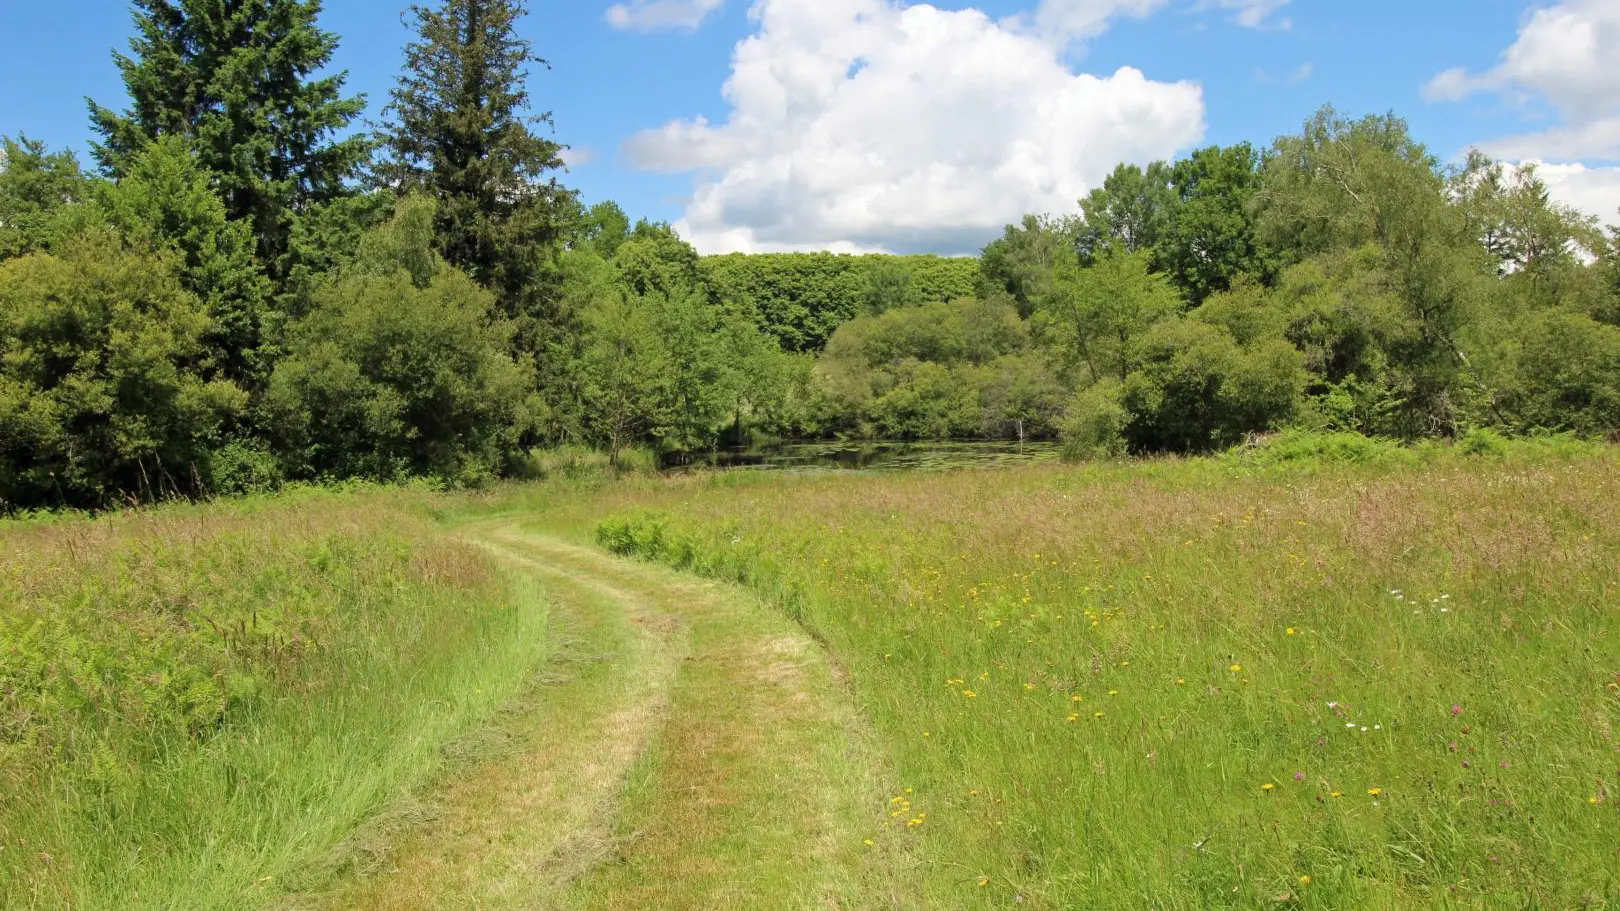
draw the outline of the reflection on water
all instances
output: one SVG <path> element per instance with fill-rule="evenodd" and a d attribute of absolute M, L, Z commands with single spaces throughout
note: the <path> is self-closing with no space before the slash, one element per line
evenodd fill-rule
<path fill-rule="evenodd" d="M 775 446 L 717 450 L 713 452 L 669 457 L 664 464 L 666 468 L 711 468 L 786 471 L 864 470 L 925 471 L 995 467 L 1057 461 L 1059 457 L 1058 443 L 989 442 L 985 443 L 819 442 Z"/>

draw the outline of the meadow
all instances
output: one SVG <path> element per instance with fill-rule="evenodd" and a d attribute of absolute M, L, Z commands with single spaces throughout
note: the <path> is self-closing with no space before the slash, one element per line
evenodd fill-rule
<path fill-rule="evenodd" d="M 21 909 L 250 908 L 366 861 L 368 846 L 409 807 L 412 790 L 430 784 L 463 754 L 479 752 L 478 730 L 499 706 L 522 695 L 550 654 L 546 603 L 533 583 L 509 575 L 486 554 L 449 536 L 427 513 L 421 493 L 360 488 L 110 516 L 0 524 L 0 907 Z"/>
<path fill-rule="evenodd" d="M 573 520 L 579 530 L 606 509 L 596 533 L 604 546 L 768 591 L 846 666 L 862 710 L 882 734 L 897 777 L 872 843 L 906 839 L 922 857 L 918 904 L 931 908 L 1604 908 L 1620 902 L 1620 483 L 1614 451 L 1516 443 L 1412 452 L 1330 440 L 1295 459 L 1264 452 L 1206 460 L 934 474 L 778 477 L 712 476 L 590 499 Z"/>
<path fill-rule="evenodd" d="M 396 840 L 432 850 L 436 799 L 451 782 L 499 781 L 501 746 L 489 725 L 529 711 L 538 749 L 564 757 L 603 753 L 575 726 L 530 713 L 562 692 L 542 686 L 568 648 L 554 609 L 609 615 L 624 586 L 666 586 L 623 603 L 683 606 L 709 595 L 672 575 L 575 577 L 538 569 L 548 553 L 591 566 L 584 543 L 750 589 L 758 600 L 626 629 L 668 635 L 661 696 L 634 707 L 644 740 L 617 750 L 627 769 L 608 819 L 590 802 L 579 817 L 623 840 L 561 884 L 557 907 L 711 907 L 718 872 L 770 868 L 784 907 L 826 907 L 784 870 L 833 871 L 844 908 L 1616 908 L 1620 890 L 1620 451 L 1562 440 L 1400 448 L 1347 437 L 1290 437 L 1210 458 L 923 472 L 819 473 L 702 472 L 609 479 L 586 459 L 562 459 L 549 481 L 455 494 L 369 488 L 0 525 L 0 908 L 381 908 L 387 904 L 299 904 L 332 883 L 365 883 Z M 780 612 L 823 648 L 817 699 L 761 691 L 763 709 L 727 710 L 726 675 L 760 672 L 773 687 L 788 670 L 769 655 L 703 659 L 715 617 L 778 642 L 783 633 L 748 612 Z M 586 670 L 592 709 L 611 717 L 614 688 L 653 679 L 623 648 Z M 529 573 L 477 543 L 477 528 L 557 543 L 529 552 Z M 871 782 L 838 794 L 794 790 L 813 755 L 825 782 Z M 796 752 L 772 774 L 768 752 L 695 754 L 720 742 Z M 847 715 L 849 748 L 805 746 Z M 745 755 L 748 781 L 705 775 Z M 515 850 L 492 816 L 478 821 L 505 853 Z M 598 594 L 558 603 L 565 581 Z M 468 805 L 503 805 L 494 791 Z"/>

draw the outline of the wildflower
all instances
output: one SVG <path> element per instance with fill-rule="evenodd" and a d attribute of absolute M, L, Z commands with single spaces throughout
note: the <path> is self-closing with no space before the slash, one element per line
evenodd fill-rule
<path fill-rule="evenodd" d="M 962 690 L 962 695 L 967 698 L 976 698 L 977 694 L 973 690 L 967 689 Z"/>
<path fill-rule="evenodd" d="M 1175 681 L 1177 685 L 1185 685 L 1186 683 L 1185 678 L 1179 678 Z"/>
<path fill-rule="evenodd" d="M 1079 719 L 1080 715 L 1077 713 L 1073 713 L 1068 715 L 1066 719 L 1069 722 L 1075 722 Z"/>
<path fill-rule="evenodd" d="M 1588 799 L 1589 804 L 1596 805 L 1600 803 L 1599 797 L 1594 796 Z"/>
<path fill-rule="evenodd" d="M 1286 635 L 1291 637 L 1297 635 L 1297 629 L 1291 627 L 1286 630 Z"/>
<path fill-rule="evenodd" d="M 1301 771 L 1297 771 L 1294 775 L 1294 781 L 1302 781 L 1306 778 L 1305 772 Z"/>
<path fill-rule="evenodd" d="M 869 847 L 874 846 L 874 841 L 871 839 L 864 840 L 864 844 Z"/>
<path fill-rule="evenodd" d="M 1075 703 L 1079 703 L 1083 701 L 1082 695 L 1076 694 L 1071 697 L 1071 701 Z"/>
<path fill-rule="evenodd" d="M 1261 788 L 1264 792 L 1270 792 L 1275 790 L 1275 784 L 1271 783 L 1267 783 L 1261 786 Z"/>
<path fill-rule="evenodd" d="M 1382 788 L 1370 788 L 1367 793 L 1371 796 L 1375 797 L 1382 796 L 1384 792 Z"/>
<path fill-rule="evenodd" d="M 1303 885 L 1309 885 L 1312 881 L 1312 877 L 1308 875 L 1303 875 L 1299 878 L 1299 882 Z"/>
<path fill-rule="evenodd" d="M 1230 671 L 1233 673 L 1240 673 L 1244 670 L 1241 664 L 1234 663 L 1230 667 Z"/>
<path fill-rule="evenodd" d="M 1100 711 L 1094 714 L 1094 718 L 1100 719 L 1104 717 L 1105 713 Z"/>
<path fill-rule="evenodd" d="M 1459 705 L 1455 704 L 1451 706 L 1451 713 L 1453 717 L 1460 716 L 1464 709 Z"/>
<path fill-rule="evenodd" d="M 1026 691 L 1032 691 L 1036 689 L 1036 684 L 1032 683 L 1027 683 L 1023 686 Z"/>
<path fill-rule="evenodd" d="M 1120 693 L 1116 690 L 1110 690 L 1108 693 L 1109 696 L 1116 696 Z"/>
<path fill-rule="evenodd" d="M 989 879 L 985 877 L 981 877 L 978 881 L 978 886 L 982 888 L 987 887 L 989 883 Z"/>
<path fill-rule="evenodd" d="M 1334 791 L 1329 795 L 1335 799 L 1343 797 L 1342 792 Z"/>

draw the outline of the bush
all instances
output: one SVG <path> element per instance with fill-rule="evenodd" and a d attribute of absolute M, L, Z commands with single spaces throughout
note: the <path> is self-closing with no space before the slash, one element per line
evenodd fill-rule
<path fill-rule="evenodd" d="M 1417 459 L 1417 454 L 1395 441 L 1345 432 L 1326 433 L 1297 430 L 1288 430 L 1256 445 L 1240 447 L 1231 451 L 1227 457 L 1253 464 L 1276 465 L 1376 464 Z"/>
<path fill-rule="evenodd" d="M 1061 433 L 1065 458 L 1077 460 L 1096 458 L 1115 458 L 1124 455 L 1127 447 L 1124 432 L 1131 418 L 1123 403 L 1123 389 L 1117 382 L 1104 381 L 1079 393 L 1072 402 L 1064 419 Z"/>
<path fill-rule="evenodd" d="M 478 486 L 492 478 L 529 423 L 531 374 L 507 353 L 513 328 L 498 316 L 493 295 L 464 274 L 445 265 L 431 250 L 433 203 L 414 198 L 403 203 L 390 225 L 366 238 L 359 263 L 315 293 L 315 311 L 293 328 L 290 352 L 273 373 L 265 402 L 285 460 L 304 476 L 364 477 L 384 480 L 428 474 L 456 486 Z"/>
<path fill-rule="evenodd" d="M 110 231 L 97 228 L 65 242 L 58 253 L 38 253 L 0 263 L 0 501 L 10 508 L 44 505 L 102 506 L 128 495 L 148 499 L 195 492 L 222 423 L 246 408 L 246 394 L 231 382 L 206 379 L 201 372 L 210 320 L 199 301 L 182 287 L 171 259 L 131 245 Z"/>
<path fill-rule="evenodd" d="M 274 454 L 264 444 L 254 440 L 231 440 L 213 453 L 210 458 L 211 492 L 216 495 L 234 496 L 271 493 L 281 489 L 285 481 L 281 464 Z"/>
<path fill-rule="evenodd" d="M 1457 451 L 1463 455 L 1479 457 L 1481 456 L 1500 457 L 1507 453 L 1510 445 L 1508 440 L 1501 435 L 1489 429 L 1478 428 L 1468 431 L 1456 444 Z"/>

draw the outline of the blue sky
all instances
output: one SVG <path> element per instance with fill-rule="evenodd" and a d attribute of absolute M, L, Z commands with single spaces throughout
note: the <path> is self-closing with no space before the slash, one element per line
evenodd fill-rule
<path fill-rule="evenodd" d="M 1530 3 L 1514 0 L 982 0 L 976 4 L 940 2 L 935 16 L 890 0 L 763 0 L 752 17 L 753 0 L 634 0 L 615 26 L 602 0 L 536 0 L 523 30 L 554 68 L 534 72 L 531 88 L 538 105 L 554 112 L 557 136 L 577 153 L 567 181 L 591 200 L 615 198 L 633 214 L 675 222 L 705 250 L 818 248 L 963 251 L 1024 207 L 1056 208 L 1099 179 L 1107 160 L 1164 156 L 1200 144 L 1269 140 L 1296 127 L 1323 102 L 1354 114 L 1395 110 L 1443 157 L 1506 137 L 1537 137 L 1562 128 L 1607 128 L 1614 76 L 1503 64 L 1505 52 L 1534 40 L 1533 22 L 1555 38 L 1587 22 L 1599 43 L 1620 41 L 1616 0 Z M 126 45 L 131 25 L 125 0 L 0 1 L 0 129 L 83 151 L 89 140 L 84 97 L 119 105 L 124 97 L 109 51 Z M 343 37 L 336 63 L 378 112 L 400 64 L 401 0 L 331 0 L 322 22 Z M 1572 203 L 1609 215 L 1616 155 L 1605 140 L 1580 144 L 1527 141 L 1503 145 L 1513 156 L 1563 162 L 1554 185 Z M 755 103 L 738 105 L 721 95 L 739 43 L 750 37 L 761 58 L 735 72 Z M 697 28 L 657 28 L 657 14 L 720 4 Z M 1055 38 L 1041 26 L 1081 15 L 1089 25 Z M 1111 79 L 1122 66 L 1140 71 L 1140 80 Z M 1005 141 L 980 135 L 989 125 L 1014 136 Z M 974 210 L 940 201 L 949 195 L 972 203 Z M 1452 68 L 1461 71 L 1442 86 L 1435 77 Z"/>

